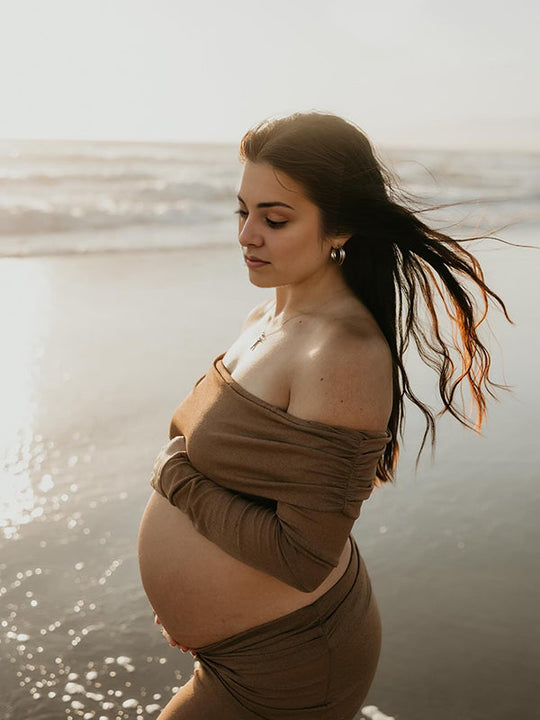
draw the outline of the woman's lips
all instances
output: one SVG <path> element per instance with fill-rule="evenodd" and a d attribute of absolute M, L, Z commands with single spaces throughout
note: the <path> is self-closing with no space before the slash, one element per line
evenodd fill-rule
<path fill-rule="evenodd" d="M 269 262 L 257 260 L 250 260 L 246 255 L 244 258 L 245 262 L 248 266 L 249 267 L 261 267 L 267 264 L 271 264 Z"/>

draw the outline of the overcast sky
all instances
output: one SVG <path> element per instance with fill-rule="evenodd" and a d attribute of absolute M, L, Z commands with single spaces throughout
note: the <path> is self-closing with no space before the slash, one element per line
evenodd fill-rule
<path fill-rule="evenodd" d="M 238 141 L 246 129 L 267 116 L 314 109 L 338 113 L 354 121 L 379 144 L 448 147 L 497 147 L 540 150 L 540 43 L 537 38 L 540 21 L 539 0 L 371 0 L 89 0 L 0 0 L 0 138 L 38 138 L 136 140 Z"/>

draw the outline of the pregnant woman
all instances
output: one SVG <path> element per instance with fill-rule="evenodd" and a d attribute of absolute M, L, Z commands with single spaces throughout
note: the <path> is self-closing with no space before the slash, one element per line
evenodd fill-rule
<path fill-rule="evenodd" d="M 263 122 L 243 135 L 240 151 L 244 171 L 238 193 L 239 241 L 251 282 L 259 288 L 275 288 L 275 296 L 250 311 L 236 341 L 217 356 L 174 413 L 167 442 L 156 459 L 151 482 L 154 491 L 144 513 L 139 536 L 140 571 L 145 591 L 168 640 L 197 657 L 194 674 L 162 711 L 158 720 L 252 720 L 256 718 L 302 720 L 351 720 L 360 709 L 375 675 L 381 644 L 381 620 L 369 576 L 351 530 L 373 488 L 392 480 L 399 451 L 397 436 L 402 424 L 404 394 L 419 406 L 428 421 L 420 452 L 435 418 L 412 392 L 402 361 L 411 333 L 421 352 L 440 373 L 439 389 L 446 409 L 470 429 L 480 428 L 486 411 L 483 384 L 490 394 L 489 357 L 476 332 L 482 319 L 464 281 L 476 286 L 487 310 L 488 295 L 497 300 L 509 320 L 503 301 L 485 285 L 478 261 L 457 241 L 428 227 L 396 199 L 390 178 L 364 134 L 353 124 L 335 115 L 311 112 Z M 432 290 L 443 296 L 463 365 L 457 379 L 439 328 Z M 454 390 L 466 379 L 479 414 L 476 426 L 453 405 Z M 422 326 L 416 306 L 421 295 L 428 309 Z"/>

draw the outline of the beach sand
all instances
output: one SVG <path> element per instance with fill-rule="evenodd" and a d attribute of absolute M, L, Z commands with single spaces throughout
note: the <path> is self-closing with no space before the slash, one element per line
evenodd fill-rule
<path fill-rule="evenodd" d="M 7 719 L 78 717 L 135 718 L 141 706 L 145 717 L 153 717 L 175 689 L 190 678 L 194 658 L 168 646 L 157 631 L 139 579 L 136 552 L 137 527 L 150 491 L 149 478 L 155 456 L 166 439 L 171 413 L 214 359 L 235 340 L 248 310 L 274 293 L 251 285 L 237 246 L 219 248 L 2 259 L 0 263 L 0 300 L 3 340 L 0 381 L 0 449 L 2 460 L 0 566 L 1 572 L 0 717 Z M 439 422 L 436 458 L 431 465 L 428 445 L 415 477 L 412 469 L 425 424 L 410 408 L 396 485 L 375 492 L 353 529 L 369 570 L 383 617 L 383 647 L 378 672 L 366 703 L 402 720 L 451 720 L 530 716 L 536 697 L 536 600 L 535 549 L 538 545 L 537 406 L 538 292 L 535 288 L 537 252 L 505 249 L 478 255 L 486 268 L 486 281 L 501 294 L 518 326 L 511 328 L 495 311 L 490 324 L 503 353 L 493 341 L 494 379 L 515 385 L 513 396 L 500 392 L 500 402 L 488 404 L 488 422 L 481 438 L 446 416 Z M 418 394 L 439 409 L 433 375 L 411 360 L 411 369 L 422 387 Z"/>

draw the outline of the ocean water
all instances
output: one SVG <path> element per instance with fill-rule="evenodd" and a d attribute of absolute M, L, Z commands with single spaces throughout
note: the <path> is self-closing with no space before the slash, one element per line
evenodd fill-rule
<path fill-rule="evenodd" d="M 155 626 L 137 573 L 137 528 L 150 491 L 149 478 L 155 457 L 166 438 L 170 415 L 213 359 L 235 339 L 247 310 L 262 299 L 260 290 L 249 284 L 234 235 L 235 184 L 240 177 L 233 147 L 52 143 L 38 151 L 32 143 L 11 143 L 4 154 L 2 202 L 18 219 L 0 239 L 0 324 L 3 333 L 0 372 L 0 720 L 131 720 L 152 718 L 193 672 L 193 658 L 167 646 Z M 353 530 L 371 576 L 383 619 L 383 651 L 368 702 L 398 720 L 476 720 L 533 717 L 537 706 L 538 607 L 537 550 L 539 539 L 538 406 L 539 313 L 538 252 L 484 240 L 476 251 L 490 286 L 503 297 L 516 326 L 489 312 L 494 379 L 514 387 L 488 404 L 488 420 L 480 435 L 467 431 L 446 415 L 439 422 L 434 464 L 426 450 L 416 475 L 412 469 L 424 428 L 423 420 L 410 405 L 395 486 L 382 488 L 365 506 Z M 539 246 L 538 156 L 394 151 L 391 162 L 413 192 L 426 194 L 432 204 L 484 197 L 483 203 L 468 206 L 469 230 L 515 222 L 514 228 L 499 235 L 511 242 Z M 435 377 L 411 357 L 408 371 L 414 388 L 429 405 L 438 408 Z M 171 193 L 160 216 L 151 197 L 138 204 L 137 182 L 148 188 L 159 176 Z M 107 197 L 110 188 L 109 211 L 97 210 Z"/>
<path fill-rule="evenodd" d="M 136 143 L 64 141 L 0 141 L 0 256 L 17 256 L 139 249 L 166 249 L 192 246 L 230 244 L 235 242 L 235 197 L 241 174 L 236 145 L 218 144 Z M 378 153 L 398 175 L 405 187 L 432 205 L 467 201 L 468 205 L 446 210 L 439 218 L 446 223 L 461 221 L 461 231 L 470 234 L 490 233 L 494 228 L 510 223 L 529 224 L 540 220 L 540 153 L 450 151 L 380 148 Z"/>

